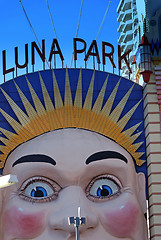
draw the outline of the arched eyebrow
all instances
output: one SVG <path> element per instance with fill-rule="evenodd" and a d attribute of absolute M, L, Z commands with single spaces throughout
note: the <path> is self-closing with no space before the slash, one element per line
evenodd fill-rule
<path fill-rule="evenodd" d="M 116 160 L 118 159 L 124 161 L 127 165 L 128 161 L 127 158 L 123 155 L 118 152 L 112 151 L 100 151 L 102 152 L 98 152 L 93 154 L 87 158 L 86 163 L 87 165 L 92 162 L 101 160 L 110 159 L 116 159 Z"/>
<path fill-rule="evenodd" d="M 33 154 L 31 155 L 27 155 L 20 158 L 13 163 L 12 167 L 13 167 L 18 164 L 25 163 L 32 163 L 39 162 L 48 163 L 54 165 L 56 165 L 56 161 L 50 157 L 46 155 L 40 154 Z"/>

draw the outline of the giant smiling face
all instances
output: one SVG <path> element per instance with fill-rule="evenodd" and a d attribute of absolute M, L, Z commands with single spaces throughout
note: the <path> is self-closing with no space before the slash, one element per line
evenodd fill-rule
<path fill-rule="evenodd" d="M 86 224 L 79 227 L 80 240 L 94 239 L 109 240 L 125 239 L 138 240 L 147 240 L 146 221 L 144 217 L 144 212 L 146 211 L 145 196 L 145 182 L 143 173 L 136 174 L 131 155 L 119 145 L 113 141 L 99 134 L 85 130 L 79 129 L 63 129 L 46 133 L 20 145 L 9 155 L 4 169 L 3 174 L 16 174 L 20 183 L 1 190 L 0 208 L 1 220 L 1 239 L 6 240 L 20 240 L 24 239 L 47 240 L 75 240 L 75 227 L 68 224 L 68 217 L 77 216 L 77 208 L 81 207 L 81 216 L 86 218 Z"/>

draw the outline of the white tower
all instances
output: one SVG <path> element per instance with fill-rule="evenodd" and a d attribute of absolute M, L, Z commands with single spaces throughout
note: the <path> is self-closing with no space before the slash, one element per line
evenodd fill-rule
<path fill-rule="evenodd" d="M 117 9 L 118 16 L 117 20 L 119 23 L 118 31 L 120 34 L 120 38 L 119 36 L 118 42 L 121 46 L 121 53 L 123 54 L 129 50 L 130 49 L 132 50 L 130 54 L 129 55 L 129 61 L 130 65 L 132 63 L 137 52 L 138 46 L 140 42 L 141 38 L 143 34 L 143 25 L 145 14 L 145 7 L 144 0 L 139 0 L 139 4 L 137 0 L 120 0 L 120 2 Z M 123 64 L 122 65 L 122 76 L 129 78 L 128 72 L 128 70 L 125 63 Z M 135 81 L 135 74 L 132 75 L 132 80 Z M 138 11 L 137 5 L 142 6 Z M 133 67 L 133 72 L 135 72 L 135 67 Z"/>

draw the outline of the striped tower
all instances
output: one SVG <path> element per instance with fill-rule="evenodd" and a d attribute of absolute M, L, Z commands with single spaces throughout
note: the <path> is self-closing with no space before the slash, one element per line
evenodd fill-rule
<path fill-rule="evenodd" d="M 161 120 L 161 66 L 157 67 L 155 67 L 155 77 L 156 83 L 157 95 L 159 107 L 160 113 L 160 122 Z"/>
<path fill-rule="evenodd" d="M 154 70 L 155 75 L 152 73 L 149 83 L 144 86 L 144 107 L 145 129 L 146 142 L 147 158 L 148 183 L 149 199 L 149 218 L 150 240 L 161 240 L 161 67 L 155 67 Z"/>

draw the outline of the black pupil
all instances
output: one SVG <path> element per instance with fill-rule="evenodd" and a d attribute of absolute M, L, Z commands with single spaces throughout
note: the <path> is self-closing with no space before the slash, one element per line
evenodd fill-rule
<path fill-rule="evenodd" d="M 109 195 L 109 191 L 107 189 L 103 188 L 101 191 L 101 196 L 108 196 Z"/>
<path fill-rule="evenodd" d="M 34 196 L 37 197 L 44 197 L 44 195 L 42 191 L 37 189 L 35 192 Z"/>

